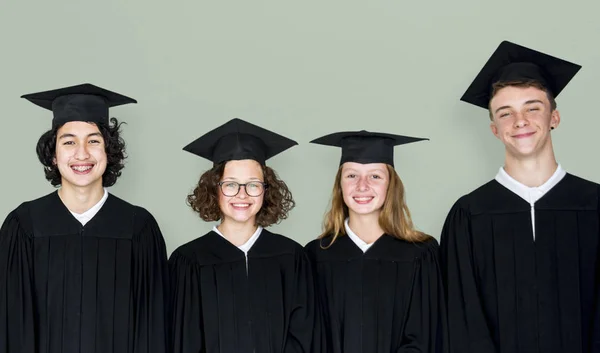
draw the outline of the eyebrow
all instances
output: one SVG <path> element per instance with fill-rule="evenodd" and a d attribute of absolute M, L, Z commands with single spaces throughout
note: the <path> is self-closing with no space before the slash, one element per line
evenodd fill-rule
<path fill-rule="evenodd" d="M 538 103 L 542 104 L 544 103 L 540 100 L 536 100 L 538 99 L 534 100 L 530 100 L 525 102 L 524 104 L 527 104 L 525 105 L 529 104 Z"/>
<path fill-rule="evenodd" d="M 507 105 L 506 106 L 502 106 L 496 109 L 494 113 L 496 114 L 501 110 L 506 109 L 511 107 Z"/>
<path fill-rule="evenodd" d="M 385 169 L 377 168 L 375 169 L 371 169 L 366 171 L 366 173 L 378 172 L 385 173 Z M 344 173 L 349 172 L 353 172 L 355 173 L 359 171 L 351 168 L 347 168 L 349 169 L 344 170 Z"/>
<path fill-rule="evenodd" d="M 222 179 L 224 180 L 222 181 L 239 181 L 240 179 L 233 177 L 226 177 Z M 260 178 L 256 177 L 252 177 L 247 180 L 251 181 L 263 181 Z"/>
<path fill-rule="evenodd" d="M 524 103 L 524 105 L 532 104 L 537 103 L 543 104 L 544 103 L 540 100 L 536 99 L 532 100 L 529 100 Z M 510 106 L 506 105 L 507 106 L 502 106 L 498 108 L 495 110 L 495 114 L 499 112 L 500 110 L 510 108 Z"/>
<path fill-rule="evenodd" d="M 72 137 L 77 137 L 74 134 L 70 133 L 64 133 L 66 134 L 62 134 L 59 138 L 60 139 Z M 86 135 L 88 138 L 93 136 L 102 137 L 101 133 L 97 132 Z"/>

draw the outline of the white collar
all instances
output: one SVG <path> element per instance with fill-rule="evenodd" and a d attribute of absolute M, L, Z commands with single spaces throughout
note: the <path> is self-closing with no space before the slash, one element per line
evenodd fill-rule
<path fill-rule="evenodd" d="M 106 201 L 108 197 L 108 193 L 106 188 L 104 188 L 104 192 L 103 196 L 96 204 L 86 211 L 82 213 L 81 214 L 70 211 L 73 216 L 83 225 L 84 225 L 92 219 L 99 211 Z"/>
<path fill-rule="evenodd" d="M 352 231 L 349 226 L 349 218 L 346 218 L 344 224 L 345 230 L 350 239 L 363 251 L 363 253 L 367 251 L 374 243 L 369 244 L 365 242 Z"/>
<path fill-rule="evenodd" d="M 556 170 L 553 174 L 545 183 L 537 187 L 529 187 L 516 180 L 512 177 L 501 167 L 495 178 L 495 180 L 520 197 L 531 204 L 533 204 L 560 182 L 566 174 L 566 172 L 559 163 Z"/>
<path fill-rule="evenodd" d="M 257 240 L 259 237 L 264 227 L 258 226 L 257 229 L 249 239 L 243 244 L 239 246 L 236 247 L 245 253 L 246 256 L 248 252 Z M 223 234 L 217 229 L 217 226 L 213 226 L 212 230 L 227 240 Z"/>

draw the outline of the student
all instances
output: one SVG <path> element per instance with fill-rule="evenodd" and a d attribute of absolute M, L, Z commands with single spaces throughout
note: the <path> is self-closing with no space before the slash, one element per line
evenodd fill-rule
<path fill-rule="evenodd" d="M 37 145 L 37 154 L 44 167 L 46 178 L 58 190 L 35 200 L 23 203 L 8 215 L 0 231 L 0 353 L 30 352 L 51 353 L 99 352 L 166 352 L 165 316 L 167 284 L 167 261 L 164 242 L 160 229 L 152 215 L 144 209 L 130 204 L 109 193 L 106 188 L 115 184 L 124 166 L 124 143 L 120 135 L 120 125 L 115 118 L 109 119 L 109 107 L 136 102 L 132 99 L 90 84 L 85 84 L 22 96 L 30 101 L 53 112 L 52 128 L 41 136 Z"/>
<path fill-rule="evenodd" d="M 505 161 L 495 178 L 458 200 L 448 214 L 441 237 L 441 250 L 449 314 L 449 332 L 452 351 L 464 353 L 600 352 L 600 268 L 599 185 L 568 173 L 557 163 L 553 149 L 552 133 L 562 120 L 554 100 L 578 71 L 580 66 L 504 40 L 496 50 L 463 96 L 462 100 L 488 110 L 492 133 L 505 145 Z"/>
<path fill-rule="evenodd" d="M 286 218 L 294 203 L 291 192 L 274 170 L 265 164 L 266 160 L 296 145 L 295 141 L 239 119 L 234 119 L 207 133 L 183 149 L 211 161 L 214 166 L 201 175 L 198 185 L 188 197 L 189 206 L 206 222 L 221 221 L 210 232 L 178 248 L 169 259 L 172 278 L 172 328 L 174 353 L 272 353 L 311 352 L 312 334 L 316 318 L 314 285 L 309 261 L 301 246 L 292 240 L 264 229 Z"/>
<path fill-rule="evenodd" d="M 443 348 L 439 340 L 443 339 L 444 315 L 441 278 L 438 262 L 438 245 L 436 240 L 414 228 L 404 196 L 404 187 L 394 168 L 393 146 L 418 141 L 423 139 L 389 134 L 362 131 L 358 132 L 339 132 L 316 139 L 312 143 L 341 147 L 342 157 L 333 188 L 331 207 L 324 219 L 324 232 L 306 246 L 316 272 L 319 303 L 323 311 L 324 333 L 328 353 L 369 353 L 436 352 Z"/>

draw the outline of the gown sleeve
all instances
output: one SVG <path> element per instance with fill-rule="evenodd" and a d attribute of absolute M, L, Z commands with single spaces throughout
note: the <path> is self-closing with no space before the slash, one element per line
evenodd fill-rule
<path fill-rule="evenodd" d="M 301 248 L 297 253 L 296 266 L 296 285 L 294 295 L 294 308 L 291 313 L 290 322 L 283 353 L 309 353 L 315 350 L 313 339 L 314 329 L 317 322 L 317 307 L 315 289 L 315 281 L 311 264 L 307 255 Z"/>
<path fill-rule="evenodd" d="M 314 247 L 315 243 L 313 242 L 306 245 L 304 249 L 308 258 L 312 273 L 313 283 L 315 290 L 315 319 L 313 329 L 312 344 L 311 353 L 319 353 L 332 351 L 327 346 L 326 336 L 325 309 L 318 293 L 318 278 L 316 258 Z"/>
<path fill-rule="evenodd" d="M 168 339 L 166 323 L 168 312 L 168 272 L 166 250 L 164 239 L 157 223 L 149 213 L 144 224 L 134 237 L 134 279 L 133 296 L 135 312 L 133 352 L 137 353 L 156 352 L 166 352 Z"/>
<path fill-rule="evenodd" d="M 496 350 L 485 318 L 476 280 L 472 245 L 471 241 L 472 237 L 470 223 L 470 215 L 457 202 L 450 211 L 442 229 L 440 249 L 442 273 L 446 294 L 446 304 L 448 312 L 448 329 L 450 352 L 455 353 L 494 353 Z"/>
<path fill-rule="evenodd" d="M 170 308 L 171 316 L 169 321 L 171 342 L 170 347 L 172 353 L 200 353 L 205 352 L 204 345 L 204 332 L 202 326 L 202 312 L 199 269 L 198 265 L 176 250 L 171 256 L 169 260 L 170 292 Z"/>
<path fill-rule="evenodd" d="M 403 337 L 397 353 L 436 353 L 447 352 L 447 345 L 443 343 L 446 338 L 446 313 L 439 259 L 439 246 L 434 238 L 416 246 L 424 247 L 422 254 L 415 262 L 410 304 L 408 309 Z"/>
<path fill-rule="evenodd" d="M 594 353 L 600 353 L 600 242 L 598 242 L 598 247 L 596 259 L 596 272 L 595 295 L 595 301 L 594 322 L 592 327 L 591 340 L 591 347 L 590 351 Z M 597 235 L 600 237 L 600 234 Z"/>
<path fill-rule="evenodd" d="M 35 352 L 35 342 L 33 287 L 33 278 L 32 274 L 33 264 L 32 238 L 24 231 L 15 212 L 11 212 L 0 229 L 0 353 L 25 352 Z"/>

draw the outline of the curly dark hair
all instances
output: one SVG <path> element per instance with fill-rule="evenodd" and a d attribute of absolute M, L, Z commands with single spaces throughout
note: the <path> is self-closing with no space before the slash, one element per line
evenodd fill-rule
<path fill-rule="evenodd" d="M 295 202 L 290 191 L 285 183 L 278 176 L 272 168 L 263 165 L 262 170 L 267 187 L 265 191 L 263 204 L 256 216 L 256 222 L 258 226 L 266 227 L 280 222 L 288 217 L 288 213 L 295 207 Z M 191 194 L 187 195 L 187 203 L 194 211 L 198 213 L 201 219 L 208 222 L 221 220 L 222 213 L 219 207 L 219 194 L 220 192 L 218 184 L 222 177 L 224 172 L 226 162 L 218 164 L 211 169 L 202 174 L 197 185 Z"/>
<path fill-rule="evenodd" d="M 124 161 L 127 157 L 125 151 L 125 143 L 120 134 L 120 128 L 123 122 L 119 123 L 116 118 L 111 118 L 109 124 L 88 122 L 97 126 L 103 137 L 105 145 L 105 151 L 107 155 L 107 166 L 102 178 L 102 183 L 104 187 L 108 187 L 113 186 L 121 175 L 121 171 L 124 167 Z M 36 152 L 39 160 L 43 165 L 46 179 L 55 187 L 61 186 L 61 176 L 58 168 L 54 161 L 56 153 L 56 147 L 57 133 L 62 125 L 59 125 L 44 133 L 39 139 L 36 148 Z"/>

